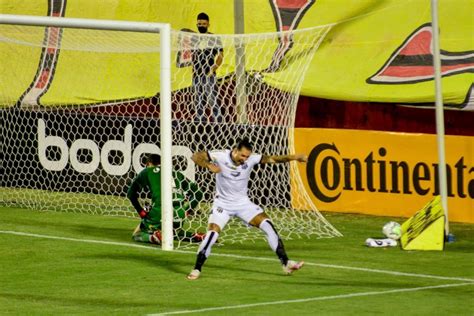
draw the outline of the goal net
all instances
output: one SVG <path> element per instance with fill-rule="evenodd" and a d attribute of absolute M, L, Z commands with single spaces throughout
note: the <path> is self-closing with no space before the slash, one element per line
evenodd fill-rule
<path fill-rule="evenodd" d="M 0 59 L 3 66 L 0 82 L 1 156 L 0 205 L 24 207 L 33 209 L 117 216 L 138 217 L 126 195 L 131 181 L 144 167 L 145 155 L 152 153 L 160 154 L 160 34 L 150 33 L 10 25 L 0 24 Z M 290 32 L 236 35 L 197 34 L 189 30 L 172 31 L 171 45 L 172 129 L 172 152 L 174 168 L 199 187 L 203 194 L 196 207 L 184 216 L 175 216 L 175 232 L 205 232 L 215 187 L 214 175 L 192 163 L 191 156 L 196 151 L 232 148 L 239 137 L 248 137 L 254 145 L 254 152 L 270 155 L 284 155 L 294 153 L 294 139 L 293 132 L 297 102 L 304 75 L 313 55 L 329 30 L 327 26 Z M 253 171 L 249 190 L 251 199 L 268 213 L 283 236 L 288 238 L 340 236 L 339 232 L 322 216 L 305 191 L 296 163 L 263 165 Z M 263 238 L 261 234 L 233 219 L 220 236 L 219 242 L 223 244 Z M 182 205 L 182 198 L 194 200 L 175 183 L 173 205 Z M 175 238 L 178 249 L 195 245 L 178 233 Z M 151 202 L 145 189 L 141 196 L 143 204 Z"/>

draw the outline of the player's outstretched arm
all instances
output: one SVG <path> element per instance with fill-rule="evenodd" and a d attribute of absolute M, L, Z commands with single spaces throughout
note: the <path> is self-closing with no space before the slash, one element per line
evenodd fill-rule
<path fill-rule="evenodd" d="M 193 154 L 192 159 L 195 163 L 196 164 L 204 168 L 210 169 L 209 170 L 214 173 L 218 173 L 222 171 L 221 170 L 220 167 L 210 161 L 209 156 L 207 152 L 197 152 Z"/>
<path fill-rule="evenodd" d="M 307 156 L 303 154 L 297 154 L 293 155 L 263 155 L 262 158 L 261 162 L 262 164 L 273 163 L 284 163 L 292 161 L 305 162 L 307 162 Z"/>

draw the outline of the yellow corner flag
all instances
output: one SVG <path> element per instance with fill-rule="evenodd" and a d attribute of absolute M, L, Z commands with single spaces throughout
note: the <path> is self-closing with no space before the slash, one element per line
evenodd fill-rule
<path fill-rule="evenodd" d="M 440 196 L 436 196 L 436 197 L 410 218 L 402 224 L 401 229 L 402 227 L 401 245 L 404 250 L 444 250 L 444 232 L 445 216 L 443 208 L 442 208 Z"/>

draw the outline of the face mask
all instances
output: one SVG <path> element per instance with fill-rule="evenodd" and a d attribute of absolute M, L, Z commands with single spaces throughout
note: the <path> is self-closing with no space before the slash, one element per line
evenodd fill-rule
<path fill-rule="evenodd" d="M 200 33 L 207 33 L 207 29 L 209 28 L 202 26 L 198 26 L 198 29 Z"/>

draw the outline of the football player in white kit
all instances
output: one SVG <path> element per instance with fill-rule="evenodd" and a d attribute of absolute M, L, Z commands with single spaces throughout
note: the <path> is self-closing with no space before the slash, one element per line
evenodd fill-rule
<path fill-rule="evenodd" d="M 194 268 L 186 278 L 193 280 L 199 278 L 202 266 L 210 254 L 212 245 L 216 242 L 220 233 L 232 216 L 237 216 L 245 222 L 260 229 L 266 234 L 267 240 L 271 248 L 277 255 L 282 265 L 284 273 L 289 274 L 301 268 L 304 262 L 289 260 L 282 241 L 269 218 L 261 207 L 251 202 L 247 193 L 250 174 L 254 166 L 258 164 L 279 163 L 294 161 L 307 162 L 307 155 L 289 155 L 271 156 L 252 153 L 252 146 L 247 138 L 239 141 L 236 147 L 231 150 L 205 151 L 195 153 L 192 158 L 196 164 L 207 169 L 216 174 L 216 190 L 211 214 L 209 218 L 208 230 L 204 239 L 200 244 Z"/>

